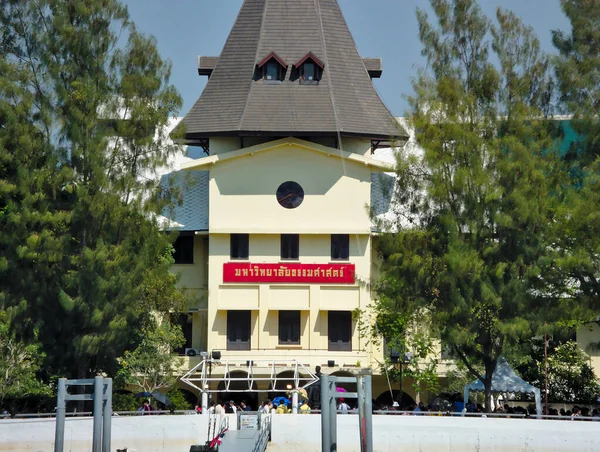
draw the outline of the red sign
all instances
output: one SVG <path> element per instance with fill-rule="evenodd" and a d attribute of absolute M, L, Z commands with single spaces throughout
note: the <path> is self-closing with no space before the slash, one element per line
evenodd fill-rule
<path fill-rule="evenodd" d="M 298 264 L 294 263 L 286 264 L 259 264 L 230 262 L 223 265 L 223 279 L 224 283 L 285 283 L 308 284 L 354 284 L 355 280 L 355 264 Z"/>

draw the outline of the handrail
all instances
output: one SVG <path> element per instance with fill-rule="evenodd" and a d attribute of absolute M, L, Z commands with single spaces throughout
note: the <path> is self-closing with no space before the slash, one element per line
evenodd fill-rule
<path fill-rule="evenodd" d="M 272 414 L 261 414 L 260 417 L 260 425 L 259 423 L 260 431 L 257 440 L 253 449 L 253 452 L 265 452 L 267 448 L 268 443 L 271 437 L 271 422 Z"/>

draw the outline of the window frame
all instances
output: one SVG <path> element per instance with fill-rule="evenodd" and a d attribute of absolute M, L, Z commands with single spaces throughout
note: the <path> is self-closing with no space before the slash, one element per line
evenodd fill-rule
<path fill-rule="evenodd" d="M 331 234 L 331 261 L 347 261 L 350 259 L 349 234 Z"/>
<path fill-rule="evenodd" d="M 249 260 L 249 234 L 238 233 L 240 234 L 230 234 L 230 260 Z M 240 240 L 245 241 L 245 243 L 241 243 Z M 245 252 L 240 253 L 240 250 L 245 251 Z"/>
<path fill-rule="evenodd" d="M 281 234 L 280 239 L 280 259 L 287 261 L 295 261 L 299 260 L 299 234 Z M 293 241 L 289 243 L 285 247 L 284 240 L 292 240 L 295 239 L 295 244 Z M 288 254 L 290 256 L 284 256 L 284 251 Z M 293 248 L 295 248 L 295 253 L 293 252 Z M 286 252 L 290 251 L 289 253 Z"/>
<path fill-rule="evenodd" d="M 278 344 L 282 346 L 291 345 L 301 345 L 301 311 L 297 310 L 285 311 L 280 310 L 278 314 Z M 282 340 L 282 334 L 284 333 L 288 340 Z"/>
<path fill-rule="evenodd" d="M 352 344 L 353 340 L 352 333 L 353 323 L 351 311 L 328 311 L 328 351 L 352 351 Z M 335 337 L 342 337 L 342 340 L 332 341 L 332 334 L 335 330 Z M 343 341 L 343 336 L 348 336 L 348 341 Z M 342 331 L 342 328 L 347 328 L 347 331 Z"/>
<path fill-rule="evenodd" d="M 186 235 L 182 234 L 177 237 L 172 246 L 174 250 L 173 253 L 174 265 L 192 265 L 195 263 L 194 248 L 195 242 L 194 235 Z M 182 242 L 189 242 L 187 245 Z"/>
<path fill-rule="evenodd" d="M 251 350 L 252 332 L 252 312 L 249 310 L 230 310 L 227 311 L 226 330 L 226 343 L 228 351 L 247 351 Z M 243 327 L 247 326 L 247 340 L 239 339 L 239 338 L 244 336 Z M 235 333 L 236 339 L 234 340 L 230 340 L 232 334 L 232 328 L 236 329 Z"/>

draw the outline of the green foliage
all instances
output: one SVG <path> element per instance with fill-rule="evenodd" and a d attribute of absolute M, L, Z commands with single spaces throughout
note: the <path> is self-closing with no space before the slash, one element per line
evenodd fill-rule
<path fill-rule="evenodd" d="M 0 305 L 11 312 L 15 333 L 26 341 L 38 339 L 45 354 L 45 367 L 52 373 L 75 377 L 86 377 L 100 371 L 114 374 L 119 356 L 136 347 L 137 332 L 151 321 L 153 314 L 181 310 L 186 302 L 175 287 L 176 279 L 169 271 L 172 238 L 162 233 L 156 216 L 177 201 L 177 192 L 160 186 L 153 175 L 178 149 L 168 141 L 167 126 L 182 102 L 170 81 L 170 64 L 159 57 L 155 40 L 141 35 L 128 17 L 127 9 L 117 0 L 71 0 L 23 2 L 10 0 L 0 3 L 0 190 L 0 248 L 5 251 L 0 259 Z"/>
<path fill-rule="evenodd" d="M 135 398 L 135 394 L 128 394 L 114 393 L 112 401 L 113 411 L 118 412 L 122 412 L 126 411 L 135 412 L 139 407 L 142 399 Z"/>
<path fill-rule="evenodd" d="M 13 399 L 13 411 L 15 402 L 23 398 L 42 397 L 52 395 L 53 391 L 51 386 L 43 383 L 39 377 L 40 367 L 44 357 L 38 344 L 34 343 L 27 344 L 19 341 L 11 330 L 8 317 L 5 312 L 0 311 L 0 407 L 4 406 L 6 399 Z"/>
<path fill-rule="evenodd" d="M 382 276 L 375 287 L 385 311 L 411 319 L 421 319 L 424 312 L 430 313 L 432 324 L 444 344 L 451 344 L 455 355 L 486 388 L 487 410 L 491 405 L 491 380 L 498 360 L 506 344 L 529 337 L 557 313 L 558 300 L 548 292 L 542 275 L 553 258 L 548 231 L 555 203 L 554 153 L 545 115 L 550 108 L 551 86 L 548 72 L 549 62 L 531 28 L 526 26 L 512 13 L 499 9 L 494 24 L 487 18 L 474 0 L 430 0 L 436 18 L 432 22 L 424 11 L 418 9 L 419 33 L 428 67 L 420 70 L 413 82 L 415 95 L 409 99 L 413 110 L 409 121 L 422 152 L 409 154 L 410 148 L 402 149 L 398 158 L 396 194 L 402 216 L 387 228 L 398 232 L 383 235 L 378 242 L 383 263 Z"/>
<path fill-rule="evenodd" d="M 556 285 L 555 290 L 567 294 L 575 301 L 569 308 L 575 309 L 579 316 L 594 320 L 600 308 L 600 122 L 597 113 L 600 108 L 600 4 L 593 0 L 562 0 L 561 5 L 571 24 L 570 34 L 559 31 L 553 31 L 553 41 L 560 54 L 555 59 L 556 76 L 560 93 L 561 107 L 567 113 L 573 113 L 572 126 L 581 139 L 573 143 L 565 158 L 566 176 L 558 193 L 564 200 L 563 209 L 558 212 L 555 232 L 557 248 L 559 255 L 555 269 L 549 276 Z"/>
<path fill-rule="evenodd" d="M 576 342 L 569 341 L 558 346 L 548 357 L 548 388 L 550 401 L 573 402 L 588 404 L 595 403 L 600 393 L 600 385 L 596 377 L 590 364 L 590 360 L 588 355 L 580 349 Z M 544 361 L 538 363 L 538 368 L 540 373 L 544 372 Z"/>
<path fill-rule="evenodd" d="M 117 385 L 124 386 L 132 386 L 141 392 L 147 392 L 152 393 L 161 389 L 169 389 L 173 387 L 177 380 L 178 369 L 182 366 L 182 361 L 179 357 L 172 355 L 172 351 L 186 343 L 179 325 L 172 325 L 168 320 L 160 323 L 156 322 L 145 327 L 142 332 L 138 347 L 131 351 L 126 350 L 122 357 L 118 358 L 119 368 L 117 375 Z"/>
<path fill-rule="evenodd" d="M 193 407 L 191 403 L 187 401 L 185 397 L 181 391 L 175 388 L 167 392 L 167 397 L 168 396 L 172 404 L 169 409 L 177 411 L 180 410 L 191 410 Z"/>

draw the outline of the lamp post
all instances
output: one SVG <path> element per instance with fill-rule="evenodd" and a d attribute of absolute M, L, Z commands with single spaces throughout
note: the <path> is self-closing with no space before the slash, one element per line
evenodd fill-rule
<path fill-rule="evenodd" d="M 201 399 L 202 413 L 208 413 L 208 391 L 209 387 L 208 386 L 209 382 L 205 382 L 205 383 L 202 388 Z M 202 360 L 206 362 L 209 355 L 208 352 L 204 351 L 200 353 Z"/>
<path fill-rule="evenodd" d="M 413 352 L 406 352 L 402 353 L 393 349 L 390 353 L 390 359 L 393 364 L 399 364 L 399 395 L 398 402 L 400 409 L 402 409 L 403 387 L 403 366 L 410 363 L 413 356 Z"/>

